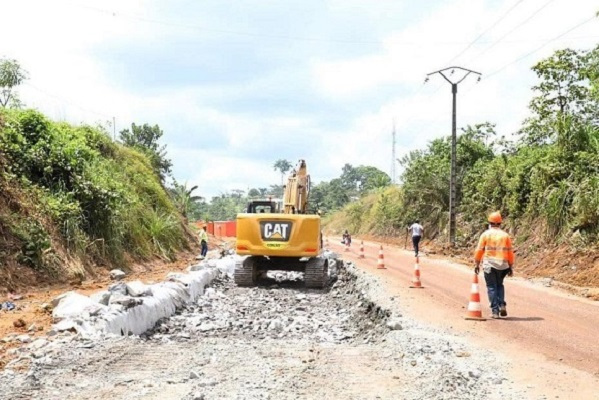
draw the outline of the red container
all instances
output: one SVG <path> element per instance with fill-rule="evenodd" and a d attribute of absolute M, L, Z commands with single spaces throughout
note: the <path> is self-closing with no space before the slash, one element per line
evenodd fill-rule
<path fill-rule="evenodd" d="M 229 237 L 236 237 L 236 221 L 227 221 L 226 226 L 226 236 Z"/>
<path fill-rule="evenodd" d="M 207 233 L 211 235 L 214 235 L 214 222 L 208 222 L 207 225 Z"/>
<path fill-rule="evenodd" d="M 219 237 L 224 237 L 226 234 L 226 221 L 215 221 L 214 224 L 214 236 Z"/>

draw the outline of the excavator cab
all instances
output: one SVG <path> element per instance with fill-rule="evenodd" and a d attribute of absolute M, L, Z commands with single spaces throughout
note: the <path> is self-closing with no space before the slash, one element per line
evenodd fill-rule
<path fill-rule="evenodd" d="M 254 200 L 249 202 L 247 206 L 246 213 L 252 214 L 259 213 L 280 213 L 281 207 L 281 201 L 273 200 Z"/>

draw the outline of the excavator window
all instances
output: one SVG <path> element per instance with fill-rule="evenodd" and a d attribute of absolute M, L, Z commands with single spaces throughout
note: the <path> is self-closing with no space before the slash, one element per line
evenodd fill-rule
<path fill-rule="evenodd" d="M 268 201 L 254 201 L 249 203 L 247 209 L 247 213 L 278 213 L 276 203 Z"/>

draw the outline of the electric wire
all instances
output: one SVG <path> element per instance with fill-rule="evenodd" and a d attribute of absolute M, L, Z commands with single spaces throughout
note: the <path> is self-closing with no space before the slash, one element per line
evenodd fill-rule
<path fill-rule="evenodd" d="M 491 25 L 482 32 L 472 41 L 458 54 L 446 63 L 446 65 L 450 64 L 456 60 L 472 47 L 478 40 L 496 26 L 508 16 L 517 6 L 521 4 L 525 0 L 519 0 L 503 14 Z"/>
<path fill-rule="evenodd" d="M 571 32 L 575 30 L 597 18 L 596 16 L 593 16 L 584 20 L 560 34 L 539 46 L 531 51 L 504 65 L 486 76 L 485 81 L 494 76 L 500 73 L 510 66 L 521 61 L 522 60 L 539 51 L 545 47 L 549 44 L 561 38 Z"/>
<path fill-rule="evenodd" d="M 549 0 L 540 7 L 533 12 L 530 16 L 503 35 L 489 46 L 484 49 L 468 61 L 470 62 L 486 53 L 500 43 L 508 36 L 521 27 L 533 19 L 537 15 L 555 0 Z"/>

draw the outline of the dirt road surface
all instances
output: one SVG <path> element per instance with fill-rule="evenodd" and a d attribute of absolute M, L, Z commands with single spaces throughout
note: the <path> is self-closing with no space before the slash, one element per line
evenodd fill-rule
<path fill-rule="evenodd" d="M 380 243 L 364 242 L 366 259 L 359 259 L 359 241 L 355 240 L 350 250 L 346 251 L 339 238 L 329 238 L 331 249 L 342 255 L 346 260 L 352 260 L 362 269 L 380 278 L 389 292 L 396 293 L 403 299 L 403 313 L 436 326 L 444 327 L 464 336 L 484 349 L 489 348 L 502 353 L 511 363 L 511 374 L 515 380 L 526 385 L 538 394 L 556 398 L 599 399 L 599 303 L 535 284 L 517 277 L 506 279 L 506 299 L 509 315 L 506 319 L 480 322 L 467 321 L 463 319 L 468 302 L 473 270 L 468 266 L 426 256 L 420 256 L 421 280 L 426 289 L 410 289 L 409 285 L 413 275 L 415 260 L 413 252 L 393 246 L 384 246 L 385 271 L 376 268 Z M 490 312 L 482 271 L 480 277 L 481 300 L 484 316 L 489 317 Z"/>

